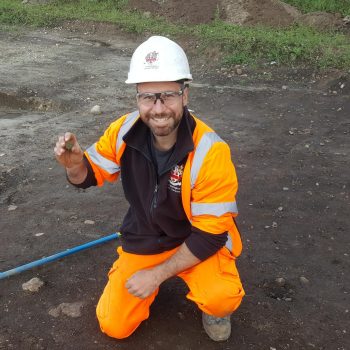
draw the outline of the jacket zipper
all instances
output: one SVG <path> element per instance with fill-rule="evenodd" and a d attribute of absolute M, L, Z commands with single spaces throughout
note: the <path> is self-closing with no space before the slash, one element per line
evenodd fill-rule
<path fill-rule="evenodd" d="M 157 207 L 158 203 L 158 196 L 159 186 L 158 175 L 156 169 L 155 170 L 153 166 L 153 168 L 155 172 L 155 187 L 153 192 L 151 204 L 150 213 L 153 222 L 154 211 Z"/>
<path fill-rule="evenodd" d="M 158 177 L 156 170 L 153 165 L 153 169 L 155 172 L 155 186 L 152 197 L 150 208 L 150 215 L 153 222 L 153 209 L 155 209 L 157 208 L 158 200 L 157 201 L 158 192 L 159 188 Z M 153 162 L 152 161 L 145 153 L 141 151 L 137 148 L 129 145 L 130 148 L 132 148 L 137 151 L 142 153 L 145 158 L 153 164 Z"/>
<path fill-rule="evenodd" d="M 158 202 L 159 180 L 157 173 L 156 174 L 156 181 L 155 179 L 156 184 L 153 193 L 153 195 L 151 203 L 151 209 L 150 211 L 152 219 L 153 217 L 153 210 L 157 208 Z M 173 167 L 175 165 L 179 163 L 175 163 L 172 165 L 165 170 L 159 175 L 161 176 L 170 171 Z"/>
<path fill-rule="evenodd" d="M 157 208 L 157 198 L 159 186 L 158 183 L 157 183 L 154 190 L 153 195 L 151 209 L 152 212 L 152 210 Z"/>

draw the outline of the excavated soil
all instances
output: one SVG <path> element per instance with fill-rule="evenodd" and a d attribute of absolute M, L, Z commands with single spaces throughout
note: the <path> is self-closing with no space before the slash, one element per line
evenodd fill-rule
<path fill-rule="evenodd" d="M 349 151 L 350 113 L 349 77 L 347 73 L 335 72 L 320 76 L 271 67 L 272 78 L 268 81 L 248 71 L 247 76 L 231 74 L 224 69 L 207 67 L 191 56 L 194 79 L 190 92 L 190 108 L 217 131 L 230 145 L 240 184 L 238 199 L 240 214 L 238 220 L 245 248 L 237 263 L 247 293 L 244 302 L 232 318 L 232 337 L 224 343 L 214 343 L 205 334 L 201 325 L 201 316 L 194 304 L 185 299 L 186 287 L 176 277 L 164 283 L 152 308 L 150 316 L 130 338 L 119 342 L 100 333 L 95 315 L 96 304 L 106 282 L 108 270 L 115 258 L 118 242 L 114 241 L 4 279 L 0 280 L 0 349 L 68 349 L 105 350 L 111 349 L 180 350 L 186 349 L 295 350 L 345 350 L 350 348 L 349 277 L 349 178 L 350 158 Z M 62 28 L 12 33 L 0 32 L 0 270 L 4 271 L 23 264 L 108 235 L 118 230 L 127 208 L 120 183 L 80 191 L 67 184 L 63 170 L 54 160 L 53 149 L 57 136 L 68 130 L 76 133 L 83 147 L 87 147 L 95 141 L 113 119 L 135 108 L 135 89 L 124 84 L 132 50 L 145 38 L 125 35 L 104 24 L 72 22 Z M 22 284 L 36 276 L 45 283 L 37 292 L 23 291 Z M 93 115 L 89 111 L 96 103 L 102 107 L 102 115 Z"/>
<path fill-rule="evenodd" d="M 249 26 L 259 25 L 271 27 L 287 27 L 296 23 L 300 23 L 304 25 L 308 25 L 320 30 L 340 29 L 347 30 L 349 26 L 345 25 L 340 15 L 320 12 L 302 15 L 296 8 L 279 0 L 208 0 L 202 1 L 190 0 L 185 2 L 176 0 L 129 0 L 128 5 L 128 9 L 137 10 L 143 12 L 145 16 L 154 15 L 161 16 L 171 22 L 191 24 L 208 23 L 212 21 L 217 17 L 231 24 L 235 24 Z"/>
<path fill-rule="evenodd" d="M 251 25 L 256 24 L 273 25 L 277 24 L 282 26 L 291 24 L 293 20 L 293 16 L 279 3 L 273 0 L 265 0 L 233 1 L 221 0 L 223 1 L 214 0 L 198 1 L 192 0 L 184 2 L 175 0 L 153 1 L 155 0 L 131 0 L 128 4 L 129 8 L 151 13 L 159 15 L 167 19 L 172 22 L 181 22 L 189 24 L 207 23 L 215 19 L 216 16 L 233 23 L 241 24 L 246 23 Z"/>

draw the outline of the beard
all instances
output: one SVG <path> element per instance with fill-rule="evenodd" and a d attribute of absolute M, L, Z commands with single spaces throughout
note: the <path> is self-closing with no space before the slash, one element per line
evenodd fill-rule
<path fill-rule="evenodd" d="M 182 114 L 179 115 L 172 111 L 168 113 L 157 114 L 151 113 L 147 113 L 141 118 L 144 122 L 151 130 L 154 136 L 159 136 L 157 137 L 165 136 L 169 135 L 176 130 L 179 125 L 182 118 Z"/>

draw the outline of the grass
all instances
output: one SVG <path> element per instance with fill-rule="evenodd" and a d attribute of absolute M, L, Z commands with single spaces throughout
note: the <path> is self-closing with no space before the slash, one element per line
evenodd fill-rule
<path fill-rule="evenodd" d="M 325 68 L 337 67 L 340 68 L 348 68 L 350 63 L 350 45 L 349 38 L 341 34 L 329 33 L 321 33 L 306 27 L 297 27 L 281 30 L 269 29 L 265 27 L 246 28 L 228 25 L 221 22 L 217 22 L 209 26 L 202 25 L 195 29 L 199 32 L 202 40 L 206 42 L 205 46 L 214 45 L 219 46 L 220 51 L 224 53 L 225 57 L 225 61 L 230 64 L 254 63 L 264 61 L 274 61 L 280 64 L 289 65 L 308 65 L 312 67 Z"/>
<path fill-rule="evenodd" d="M 93 0 L 80 0 L 75 1 L 71 0 L 63 0 L 44 5 L 28 5 L 22 4 L 20 0 L 0 0 L 0 23 L 4 24 L 19 25 L 26 25 L 36 27 L 53 27 L 66 20 L 72 20 L 76 19 L 83 20 L 88 20 L 103 21 L 117 23 L 127 30 L 138 32 L 142 32 L 146 24 L 152 26 L 152 21 L 147 21 L 143 20 L 135 22 L 140 19 L 138 15 L 131 13 L 126 16 L 124 9 L 125 1 L 107 0 L 103 1 Z"/>
<path fill-rule="evenodd" d="M 304 13 L 319 11 L 323 11 L 333 13 L 340 13 L 345 16 L 350 15 L 350 0 L 284 0 L 284 2 L 296 7 Z"/>
<path fill-rule="evenodd" d="M 307 66 L 317 68 L 350 68 L 350 44 L 348 36 L 338 33 L 321 33 L 311 29 L 298 26 L 286 29 L 275 29 L 263 27 L 248 28 L 244 27 L 229 25 L 217 20 L 210 24 L 191 26 L 170 24 L 163 19 L 153 17 L 147 18 L 140 13 L 126 10 L 127 0 L 62 0 L 46 5 L 23 5 L 20 0 L 0 0 L 0 25 L 5 26 L 15 26 L 53 27 L 66 20 L 101 21 L 114 23 L 125 31 L 143 34 L 159 34 L 166 35 L 175 39 L 179 36 L 195 38 L 202 53 L 218 50 L 226 65 L 243 64 L 257 64 L 274 61 L 281 64 L 296 66 Z M 299 1 L 305 3 L 321 2 L 322 1 Z M 346 0 L 340 0 L 336 3 L 349 2 Z M 333 1 L 323 1 L 329 3 Z"/>

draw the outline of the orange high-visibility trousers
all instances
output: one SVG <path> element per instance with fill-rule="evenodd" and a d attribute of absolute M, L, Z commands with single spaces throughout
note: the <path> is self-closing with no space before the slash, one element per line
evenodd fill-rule
<path fill-rule="evenodd" d="M 151 295 L 145 299 L 141 299 L 130 294 L 125 287 L 126 280 L 133 274 L 142 269 L 151 268 L 163 262 L 176 252 L 178 248 L 155 255 L 137 255 L 124 252 L 120 246 L 118 249 L 119 257 L 115 262 L 108 274 L 109 280 L 98 303 L 96 311 L 102 332 L 112 337 L 120 339 L 130 336 L 142 322 L 149 317 L 149 308 L 158 293 L 158 289 Z M 241 302 L 244 295 L 244 291 L 239 276 L 235 263 L 235 259 L 227 248 L 223 247 L 214 255 L 194 266 L 178 274 L 186 283 L 190 289 L 186 297 L 195 302 L 201 310 L 211 315 L 222 317 L 231 313 L 237 309 Z"/>

